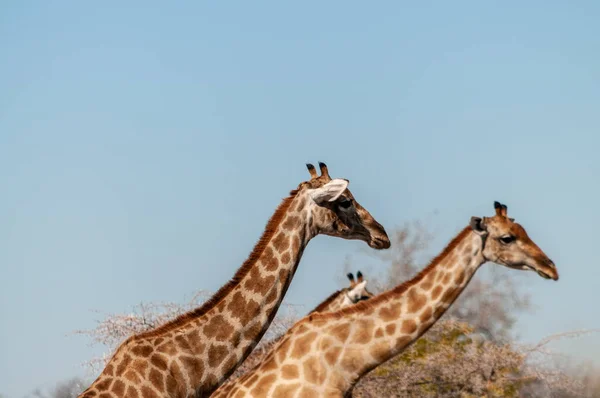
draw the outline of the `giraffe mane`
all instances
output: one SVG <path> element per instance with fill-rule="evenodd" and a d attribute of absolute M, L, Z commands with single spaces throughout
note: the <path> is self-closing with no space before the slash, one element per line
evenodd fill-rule
<path fill-rule="evenodd" d="M 450 242 L 438 255 L 431 260 L 430 264 L 411 279 L 387 291 L 369 299 L 341 309 L 335 312 L 310 314 L 306 316 L 311 320 L 316 319 L 320 320 L 337 319 L 367 310 L 382 302 L 387 300 L 390 295 L 402 294 L 412 286 L 419 282 L 435 267 L 456 248 L 459 243 L 472 231 L 471 227 L 467 226 L 453 239 Z"/>
<path fill-rule="evenodd" d="M 347 289 L 341 289 L 334 292 L 327 298 L 313 309 L 309 314 L 315 312 L 319 312 L 337 298 L 337 296 L 341 293 Z"/>
<path fill-rule="evenodd" d="M 176 329 L 182 326 L 188 322 L 202 316 L 217 305 L 230 291 L 234 289 L 249 272 L 262 254 L 283 220 L 292 202 L 295 198 L 300 189 L 291 190 L 288 197 L 284 198 L 267 223 L 263 233 L 250 254 L 231 279 L 216 292 L 211 298 L 206 301 L 199 307 L 191 310 L 151 330 L 140 333 L 132 337 L 135 339 L 140 338 L 156 337 L 162 334 Z"/>

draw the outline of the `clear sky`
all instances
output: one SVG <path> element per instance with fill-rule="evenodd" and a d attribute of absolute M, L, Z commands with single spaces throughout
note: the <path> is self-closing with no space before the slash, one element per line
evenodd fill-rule
<path fill-rule="evenodd" d="M 528 272 L 518 277 L 536 305 L 536 311 L 521 318 L 516 329 L 526 342 L 573 328 L 600 328 L 600 301 L 597 227 L 600 223 L 600 3 L 592 1 L 417 2 L 259 2 L 144 2 L 3 2 L 0 9 L 0 395 L 20 398 L 36 387 L 47 387 L 60 380 L 84 373 L 79 364 L 97 353 L 85 338 L 71 335 L 72 330 L 94 327 L 95 311 L 123 312 L 142 301 L 182 301 L 198 289 L 215 290 L 228 280 L 250 251 L 275 207 L 288 192 L 308 177 L 304 162 L 326 161 L 333 176 L 347 178 L 356 197 L 389 231 L 409 220 L 427 219 L 437 236 L 430 254 L 435 254 L 474 216 L 493 215 L 492 201 L 499 199 L 557 264 L 561 279 L 553 283 Z M 338 286 L 336 281 L 345 257 L 367 247 L 361 242 L 318 237 L 310 244 L 285 300 L 311 308 Z M 585 338 L 562 346 L 583 358 L 600 357 L 600 338 Z"/>

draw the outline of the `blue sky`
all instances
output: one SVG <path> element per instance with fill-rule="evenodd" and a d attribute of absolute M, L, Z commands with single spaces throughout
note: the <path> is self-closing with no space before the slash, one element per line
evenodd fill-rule
<path fill-rule="evenodd" d="M 85 338 L 70 335 L 73 330 L 94 327 L 95 309 L 120 313 L 143 301 L 182 301 L 198 289 L 216 290 L 233 274 L 256 242 L 268 217 L 287 192 L 308 176 L 304 162 L 326 161 L 334 177 L 348 178 L 354 195 L 388 230 L 414 219 L 426 220 L 437 236 L 430 253 L 435 254 L 475 215 L 491 215 L 493 200 L 502 201 L 558 266 L 561 278 L 556 284 L 527 272 L 517 277 L 536 305 L 536 311 L 521 318 L 516 330 L 526 342 L 565 330 L 600 327 L 596 225 L 600 224 L 600 161 L 597 154 L 600 144 L 600 4 L 593 2 L 405 2 L 214 3 L 184 2 L 31 2 L 3 3 L 0 7 L 0 314 L 0 394 L 19 398 L 32 390 L 84 372 L 79 364 L 97 353 Z M 367 247 L 364 243 L 318 236 L 309 246 L 285 300 L 310 308 L 336 288 L 343 259 Z M 600 337 L 590 337 L 562 344 L 559 348 L 589 359 L 600 356 Z"/>

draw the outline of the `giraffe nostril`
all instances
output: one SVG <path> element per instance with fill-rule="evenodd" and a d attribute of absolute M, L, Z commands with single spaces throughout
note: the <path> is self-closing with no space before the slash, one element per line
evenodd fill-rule
<path fill-rule="evenodd" d="M 389 239 L 385 238 L 378 237 L 374 237 L 373 239 L 372 237 L 372 247 L 380 249 L 386 249 L 390 247 L 390 243 Z"/>

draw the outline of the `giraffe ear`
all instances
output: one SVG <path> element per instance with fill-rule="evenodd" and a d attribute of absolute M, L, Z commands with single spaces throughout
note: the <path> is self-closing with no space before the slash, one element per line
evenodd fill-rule
<path fill-rule="evenodd" d="M 482 218 L 478 217 L 471 217 L 470 225 L 473 231 L 479 235 L 483 235 L 487 234 L 487 230 L 486 230 L 484 221 Z"/>
<path fill-rule="evenodd" d="M 318 204 L 322 204 L 326 202 L 332 202 L 338 199 L 343 193 L 346 189 L 348 185 L 348 180 L 342 179 L 333 179 L 326 184 L 320 187 L 313 190 L 310 195 L 314 201 Z"/>

